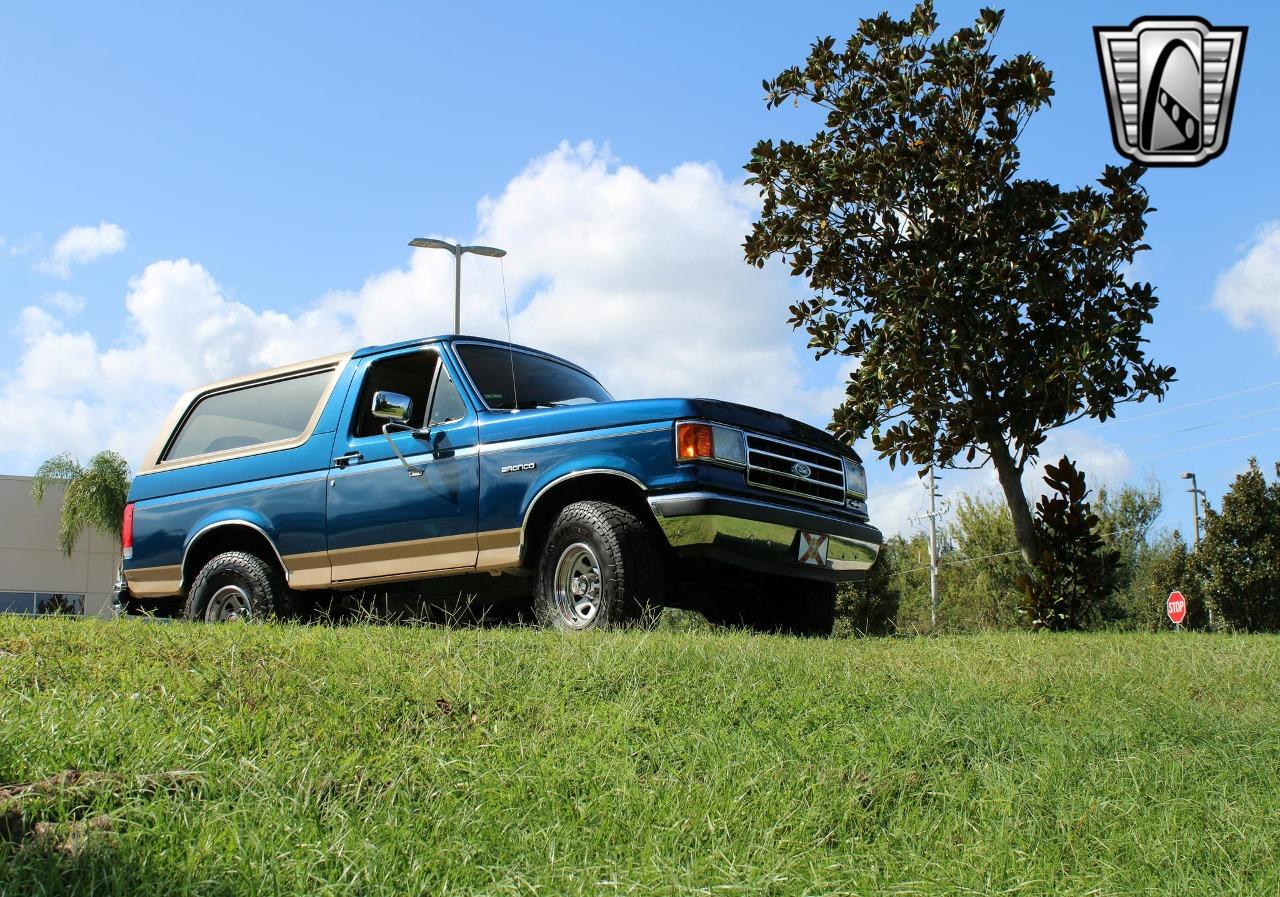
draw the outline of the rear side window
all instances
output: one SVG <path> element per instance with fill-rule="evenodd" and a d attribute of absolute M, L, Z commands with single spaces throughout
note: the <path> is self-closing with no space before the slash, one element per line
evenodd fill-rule
<path fill-rule="evenodd" d="M 333 374 L 331 369 L 285 379 L 253 384 L 208 396 L 198 401 L 184 420 L 164 457 L 165 461 L 178 460 L 208 453 L 226 451 L 295 438 L 304 433 Z"/>

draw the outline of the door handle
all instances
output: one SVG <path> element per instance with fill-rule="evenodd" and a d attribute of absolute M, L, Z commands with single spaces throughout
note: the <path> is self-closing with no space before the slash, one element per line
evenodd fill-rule
<path fill-rule="evenodd" d="M 358 463 L 364 459 L 362 453 L 353 451 L 337 457 L 333 459 L 333 464 L 340 468 L 344 468 L 350 465 Z"/>

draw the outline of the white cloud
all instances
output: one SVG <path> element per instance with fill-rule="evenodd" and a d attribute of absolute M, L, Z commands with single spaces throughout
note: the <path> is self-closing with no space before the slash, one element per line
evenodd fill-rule
<path fill-rule="evenodd" d="M 614 160 L 590 143 L 561 147 L 532 163 L 496 196 L 481 200 L 475 241 L 504 247 L 513 339 L 564 355 L 594 370 L 618 397 L 702 394 L 766 407 L 822 425 L 841 396 L 846 365 L 834 360 L 818 367 L 784 323 L 797 286 L 780 265 L 758 270 L 744 263 L 740 244 L 759 203 L 749 189 L 727 180 L 713 165 L 687 163 L 653 179 Z M 230 298 L 212 274 L 195 260 L 155 261 L 131 281 L 125 300 L 125 339 L 109 347 L 33 305 L 22 312 L 23 352 L 12 375 L 0 382 L 0 414 L 21 438 L 6 444 L 5 469 L 27 470 L 52 453 L 69 449 L 84 455 L 108 446 L 122 451 L 136 464 L 179 391 L 211 379 L 359 346 L 451 331 L 453 312 L 452 257 L 442 251 L 414 250 L 404 266 L 372 276 L 359 289 L 331 292 L 296 314 L 257 310 Z M 464 260 L 464 332 L 504 338 L 502 270 L 494 260 L 468 255 Z M 124 232 L 106 223 L 100 228 L 76 228 L 62 236 L 50 259 L 65 259 L 65 269 L 125 240 Z M 86 231 L 108 239 L 71 236 Z"/>
<path fill-rule="evenodd" d="M 43 296 L 44 303 L 60 310 L 65 316 L 73 316 L 84 310 L 86 303 L 85 297 L 65 291 L 57 291 Z"/>
<path fill-rule="evenodd" d="M 49 255 L 35 263 L 36 269 L 64 278 L 70 277 L 72 265 L 87 263 L 122 251 L 127 244 L 127 232 L 118 225 L 104 221 L 97 226 L 74 226 L 59 237 Z"/>
<path fill-rule="evenodd" d="M 21 239 L 14 243 L 10 243 L 3 238 L 0 238 L 0 251 L 5 251 L 11 256 L 25 256 L 36 250 L 39 246 L 41 239 L 41 235 L 37 234 L 28 234 Z"/>
<path fill-rule="evenodd" d="M 1218 278 L 1211 304 L 1226 316 L 1232 325 L 1240 329 L 1248 329 L 1258 326 L 1266 327 L 1280 349 L 1280 221 L 1272 221 L 1263 225 L 1257 232 L 1245 255 Z"/>

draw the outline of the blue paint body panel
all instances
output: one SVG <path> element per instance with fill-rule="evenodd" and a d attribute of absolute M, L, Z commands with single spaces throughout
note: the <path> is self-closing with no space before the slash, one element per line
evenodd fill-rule
<path fill-rule="evenodd" d="M 147 472 L 135 478 L 128 500 L 134 504 L 134 555 L 124 563 L 125 572 L 179 565 L 193 539 L 211 525 L 242 521 L 262 531 L 283 557 L 349 551 L 403 542 L 455 537 L 520 528 L 537 497 L 552 484 L 583 471 L 603 471 L 627 478 L 652 496 L 691 492 L 760 497 L 760 490 L 749 486 L 741 469 L 675 462 L 674 421 L 710 420 L 856 459 L 856 455 L 828 434 L 782 415 L 715 400 L 670 398 L 608 402 L 510 412 L 488 411 L 453 349 L 456 341 L 504 344 L 472 338 L 439 337 L 359 350 L 345 363 L 306 443 L 291 448 Z M 353 426 L 365 371 L 379 360 L 418 352 L 435 352 L 469 408 L 464 419 L 432 428 L 428 433 L 394 432 L 391 440 L 420 475 L 411 477 L 383 435 L 357 436 Z M 790 495 L 783 501 L 808 512 L 853 520 L 847 508 Z M 356 462 L 336 464 L 336 457 L 359 453 Z"/>
<path fill-rule="evenodd" d="M 422 467 L 422 475 L 411 478 L 384 435 L 352 436 L 352 418 L 359 410 L 351 400 L 340 415 L 333 456 L 357 451 L 363 458 L 357 465 L 331 471 L 327 513 L 328 550 L 332 550 L 475 533 L 479 495 L 475 415 L 469 411 L 465 419 L 433 428 L 426 440 L 404 431 L 389 436 L 409 464 Z M 406 353 L 401 350 L 417 346 L 412 343 L 353 360 L 359 381 L 371 363 Z M 456 381 L 449 359 L 444 359 L 447 368 Z"/>

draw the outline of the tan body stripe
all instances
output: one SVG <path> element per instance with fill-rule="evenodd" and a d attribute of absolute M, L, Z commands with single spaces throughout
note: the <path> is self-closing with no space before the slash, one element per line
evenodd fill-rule
<path fill-rule="evenodd" d="M 160 597 L 179 594 L 181 587 L 182 572 L 180 564 L 128 570 L 125 574 L 131 592 L 138 597 Z"/>
<path fill-rule="evenodd" d="M 290 587 L 300 590 L 325 588 L 334 585 L 348 586 L 515 568 L 519 565 L 520 529 L 508 529 L 481 533 L 412 540 L 282 556 Z M 129 569 L 125 575 L 131 591 L 139 597 L 178 596 L 182 585 L 181 565 Z"/>

